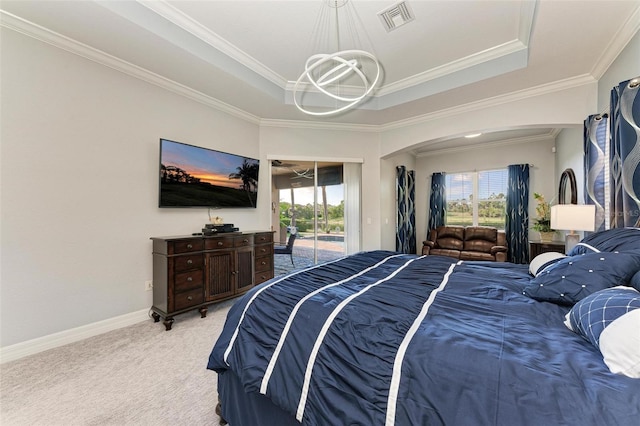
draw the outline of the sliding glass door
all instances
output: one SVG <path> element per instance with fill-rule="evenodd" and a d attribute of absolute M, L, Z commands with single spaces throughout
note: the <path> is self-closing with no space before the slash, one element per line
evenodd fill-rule
<path fill-rule="evenodd" d="M 354 253 L 360 250 L 360 164 L 322 161 L 271 160 L 273 210 L 276 235 L 280 243 L 286 243 L 293 232 L 297 235 L 294 244 L 294 255 L 295 267 L 301 267 L 338 258 L 348 253 Z"/>

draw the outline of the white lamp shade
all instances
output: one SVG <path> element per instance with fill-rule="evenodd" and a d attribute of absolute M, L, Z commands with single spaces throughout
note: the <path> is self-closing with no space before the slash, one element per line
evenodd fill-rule
<path fill-rule="evenodd" d="M 551 228 L 558 230 L 585 231 L 595 231 L 595 205 L 560 204 L 551 207 Z"/>

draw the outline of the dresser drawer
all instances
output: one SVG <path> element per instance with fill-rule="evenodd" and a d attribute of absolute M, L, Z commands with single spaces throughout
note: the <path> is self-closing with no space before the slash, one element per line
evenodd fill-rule
<path fill-rule="evenodd" d="M 253 245 L 253 235 L 243 235 L 234 238 L 234 246 L 236 247 L 240 247 L 249 246 Z"/>
<path fill-rule="evenodd" d="M 168 242 L 168 254 L 177 254 L 195 252 L 203 250 L 203 239 L 187 239 L 185 240 L 176 240 Z"/>
<path fill-rule="evenodd" d="M 273 268 L 273 257 L 271 256 L 265 256 L 261 257 L 256 257 L 255 262 L 255 271 L 257 272 L 261 272 L 274 269 Z"/>
<path fill-rule="evenodd" d="M 179 310 L 184 309 L 204 303 L 204 298 L 203 289 L 199 288 L 186 292 L 175 294 L 175 300 L 174 304 L 175 310 Z"/>
<path fill-rule="evenodd" d="M 205 250 L 211 250 L 229 248 L 234 248 L 234 239 L 231 237 L 222 237 L 220 238 L 210 238 L 205 240 Z"/>
<path fill-rule="evenodd" d="M 265 256 L 269 256 L 273 255 L 273 245 L 271 244 L 266 244 L 264 245 L 256 245 L 254 251 L 255 249 L 255 256 L 258 257 Z"/>
<path fill-rule="evenodd" d="M 273 242 L 273 233 L 269 232 L 270 233 L 261 233 L 255 234 L 254 239 L 254 243 L 257 244 L 269 243 Z"/>
<path fill-rule="evenodd" d="M 174 266 L 174 270 L 176 273 L 190 270 L 194 269 L 198 269 L 202 268 L 203 264 L 203 254 L 197 254 L 195 255 L 187 255 L 177 256 L 173 258 Z"/>
<path fill-rule="evenodd" d="M 174 287 L 174 292 L 178 292 L 187 290 L 192 288 L 199 287 L 201 290 L 203 286 L 203 269 L 194 270 L 181 273 L 175 274 Z"/>
<path fill-rule="evenodd" d="M 259 272 L 255 273 L 254 282 L 255 286 L 266 281 L 274 277 L 274 270 L 270 270 L 268 271 Z"/>

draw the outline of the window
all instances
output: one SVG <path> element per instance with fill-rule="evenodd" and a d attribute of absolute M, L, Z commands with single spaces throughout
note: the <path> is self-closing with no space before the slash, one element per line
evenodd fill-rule
<path fill-rule="evenodd" d="M 446 218 L 446 225 L 477 226 L 492 226 L 503 230 L 505 225 L 507 182 L 507 169 L 446 174 L 446 195 L 447 199 Z"/>

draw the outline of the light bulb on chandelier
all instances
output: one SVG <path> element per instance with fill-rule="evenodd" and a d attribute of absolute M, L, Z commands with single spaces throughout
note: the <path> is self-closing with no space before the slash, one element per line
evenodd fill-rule
<path fill-rule="evenodd" d="M 307 114 L 317 116 L 324 116 L 336 114 L 352 108 L 370 95 L 380 79 L 381 69 L 380 64 L 374 54 L 358 49 L 348 49 L 329 54 L 321 53 L 310 56 L 305 63 L 305 68 L 293 87 L 293 97 L 294 103 L 299 110 Z M 302 97 L 312 92 L 313 88 L 319 93 L 325 95 L 327 99 L 335 101 L 335 105 L 332 109 L 324 110 L 312 110 L 307 106 L 303 106 Z M 336 9 L 335 17 L 336 25 L 336 38 L 339 50 L 340 40 L 338 14 L 338 9 L 346 5 L 348 0 L 342 2 L 326 0 L 325 4 L 332 8 Z M 350 86 L 345 86 L 343 82 L 349 82 Z M 371 64 L 375 66 L 375 73 L 370 72 L 374 69 Z M 351 34 L 356 34 L 352 29 Z M 366 74 L 376 75 L 371 77 Z M 364 63 L 369 62 L 368 66 Z"/>

